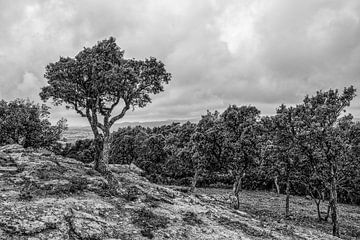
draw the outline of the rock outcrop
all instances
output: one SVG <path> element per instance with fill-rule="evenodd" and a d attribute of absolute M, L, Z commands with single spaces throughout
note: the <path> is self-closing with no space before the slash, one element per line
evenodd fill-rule
<path fill-rule="evenodd" d="M 79 239 L 81 240 L 102 239 L 210 239 L 293 239 L 294 235 L 288 235 L 263 226 L 260 222 L 244 212 L 237 211 L 220 205 L 205 195 L 190 195 L 148 182 L 145 178 L 140 176 L 141 170 L 135 166 L 123 166 L 115 165 L 111 166 L 112 175 L 104 177 L 87 165 L 72 159 L 56 156 L 48 152 L 29 150 L 25 149 L 18 145 L 0 147 L 0 239 L 11 240 Z M 299 239 L 332 239 L 332 237 L 315 231 L 310 232 L 298 227 Z"/>

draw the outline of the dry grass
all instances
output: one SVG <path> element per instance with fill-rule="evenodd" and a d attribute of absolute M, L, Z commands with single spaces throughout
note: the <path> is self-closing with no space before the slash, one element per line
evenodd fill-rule
<path fill-rule="evenodd" d="M 240 210 L 248 213 L 265 224 L 270 225 L 274 222 L 300 226 L 308 228 L 314 228 L 329 234 L 332 232 L 332 227 L 331 222 L 319 222 L 317 219 L 317 215 L 316 206 L 314 202 L 303 197 L 291 196 L 290 203 L 290 210 L 292 215 L 290 219 L 284 219 L 285 203 L 285 195 L 279 195 L 270 192 L 256 191 L 244 191 L 241 193 L 240 206 Z M 343 204 L 339 204 L 339 213 L 340 231 L 342 239 L 360 239 L 360 206 Z M 218 204 L 229 206 L 229 197 L 232 190 L 226 189 L 205 188 L 207 189 L 197 189 L 197 193 L 209 195 L 213 197 Z M 322 211 L 325 212 L 327 207 L 324 203 L 322 207 Z M 287 231 L 287 229 L 282 229 Z"/>

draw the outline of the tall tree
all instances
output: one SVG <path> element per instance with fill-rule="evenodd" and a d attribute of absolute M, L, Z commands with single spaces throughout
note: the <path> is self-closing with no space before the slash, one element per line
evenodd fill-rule
<path fill-rule="evenodd" d="M 290 215 L 290 191 L 291 183 L 293 179 L 295 171 L 299 164 L 300 160 L 300 153 L 299 149 L 297 145 L 297 135 L 299 134 L 300 130 L 297 123 L 296 109 L 292 107 L 286 107 L 285 105 L 281 105 L 277 110 L 277 113 L 273 119 L 275 126 L 274 134 L 273 138 L 274 152 L 277 159 L 278 167 L 283 170 L 284 175 L 286 184 L 286 187 L 285 194 L 286 192 L 285 215 L 287 219 Z"/>
<path fill-rule="evenodd" d="M 260 154 L 259 143 L 259 134 L 260 126 L 258 121 L 260 112 L 255 106 L 244 106 L 238 107 L 235 105 L 231 105 L 220 115 L 223 122 L 226 136 L 226 143 L 227 149 L 230 153 L 228 160 L 228 167 L 232 172 L 235 179 L 233 189 L 237 202 L 234 208 L 239 208 L 240 198 L 239 194 L 242 189 L 242 181 L 250 168 L 255 164 L 256 159 L 259 159 Z"/>
<path fill-rule="evenodd" d="M 124 53 L 116 43 L 115 38 L 111 37 L 97 43 L 96 45 L 90 48 L 85 48 L 77 54 L 74 58 L 66 57 L 60 57 L 59 61 L 49 64 L 46 68 L 45 77 L 48 81 L 48 86 L 43 87 L 40 96 L 45 101 L 52 98 L 56 106 L 65 103 L 67 108 L 72 108 L 82 117 L 87 118 L 93 132 L 95 140 L 95 144 L 98 155 L 95 162 L 95 169 L 101 172 L 106 172 L 109 157 L 110 143 L 110 128 L 114 123 L 122 118 L 130 108 L 144 107 L 151 102 L 150 94 L 157 94 L 163 91 L 163 85 L 168 83 L 172 76 L 166 71 L 163 63 L 152 57 L 144 60 L 124 59 Z"/>
<path fill-rule="evenodd" d="M 221 120 L 218 112 L 211 113 L 210 111 L 207 111 L 207 114 L 202 116 L 193 133 L 191 138 L 194 152 L 193 156 L 194 166 L 194 174 L 192 182 L 191 191 L 195 190 L 198 179 L 202 171 L 206 170 L 211 173 L 218 172 L 224 169 L 224 139 L 223 128 Z"/>
<path fill-rule="evenodd" d="M 306 96 L 302 104 L 298 106 L 299 110 L 299 115 L 301 119 L 301 128 L 303 128 L 303 146 L 310 146 L 314 149 L 313 156 L 318 165 L 325 180 L 329 186 L 331 214 L 331 218 L 333 226 L 333 236 L 339 236 L 339 229 L 338 208 L 337 204 L 338 200 L 338 193 L 340 181 L 341 170 L 346 162 L 350 146 L 346 128 L 347 124 L 343 121 L 338 121 L 341 115 L 350 104 L 351 100 L 355 97 L 355 90 L 353 86 L 344 89 L 340 94 L 338 90 L 318 91 L 313 97 Z"/>

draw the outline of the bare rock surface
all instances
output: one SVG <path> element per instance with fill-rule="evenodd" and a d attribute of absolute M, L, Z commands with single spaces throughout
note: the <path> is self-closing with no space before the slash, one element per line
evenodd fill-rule
<path fill-rule="evenodd" d="M 236 211 L 230 208 L 216 203 L 216 199 L 201 194 L 191 195 L 151 183 L 138 174 L 143 171 L 135 166 L 123 166 L 115 165 L 111 166 L 112 175 L 103 176 L 86 165 L 73 159 L 57 156 L 45 151 L 29 151 L 18 145 L 0 147 L 0 240 L 35 240 L 56 239 L 60 240 L 73 239 L 85 240 L 96 239 L 127 239 L 131 240 L 142 239 L 227 239 L 336 239 L 331 236 L 315 230 L 292 226 L 292 231 L 277 231 L 274 226 L 266 226 L 244 211 Z"/>

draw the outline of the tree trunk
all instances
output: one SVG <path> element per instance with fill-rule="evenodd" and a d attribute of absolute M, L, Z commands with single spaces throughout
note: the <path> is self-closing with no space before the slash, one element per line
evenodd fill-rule
<path fill-rule="evenodd" d="M 324 216 L 324 221 L 326 221 L 327 223 L 330 213 L 331 207 L 331 203 L 329 202 L 327 210 L 327 213 L 325 217 Z"/>
<path fill-rule="evenodd" d="M 274 183 L 276 188 L 276 192 L 278 196 L 280 193 L 280 188 L 278 184 L 278 176 L 277 174 L 274 178 Z"/>
<path fill-rule="evenodd" d="M 285 213 L 285 217 L 288 218 L 289 218 L 290 214 L 289 208 L 290 202 L 289 204 L 290 198 L 290 175 L 288 172 L 286 182 L 286 200 Z"/>
<path fill-rule="evenodd" d="M 340 237 L 339 230 L 339 226 L 337 212 L 337 187 L 336 170 L 333 164 L 332 163 L 330 167 L 331 179 L 330 196 L 331 216 L 333 227 L 333 236 L 335 236 Z"/>
<path fill-rule="evenodd" d="M 323 220 L 324 220 L 321 215 L 321 208 L 320 210 L 321 199 L 317 200 L 318 199 L 314 199 L 315 202 L 317 207 L 318 220 L 319 222 Z"/>
<path fill-rule="evenodd" d="M 102 164 L 104 164 L 107 168 L 109 161 L 110 155 L 110 151 L 111 143 L 109 135 L 108 137 L 107 135 L 104 139 L 103 147 L 103 151 Z"/>
<path fill-rule="evenodd" d="M 245 172 L 242 173 L 237 175 L 236 178 L 235 183 L 234 181 L 233 191 L 236 198 L 236 203 L 234 207 L 235 209 L 239 209 L 240 205 L 240 195 L 239 197 L 240 192 L 242 189 L 242 180 L 245 176 Z"/>
<path fill-rule="evenodd" d="M 195 169 L 195 173 L 192 180 L 190 191 L 192 193 L 195 191 L 197 182 L 198 180 L 200 169 L 198 167 Z"/>
<path fill-rule="evenodd" d="M 98 156 L 96 157 L 95 164 L 94 168 L 101 173 L 106 173 L 108 169 L 108 165 L 110 152 L 110 135 L 108 130 L 106 133 L 105 131 L 105 136 L 102 138 L 99 137 L 95 139 L 95 143 L 96 151 Z"/>
<path fill-rule="evenodd" d="M 103 165 L 102 163 L 102 159 L 103 143 L 103 138 L 102 140 L 101 136 L 96 136 L 94 140 L 95 152 L 96 156 L 95 157 L 94 165 L 94 169 L 100 172 Z"/>

